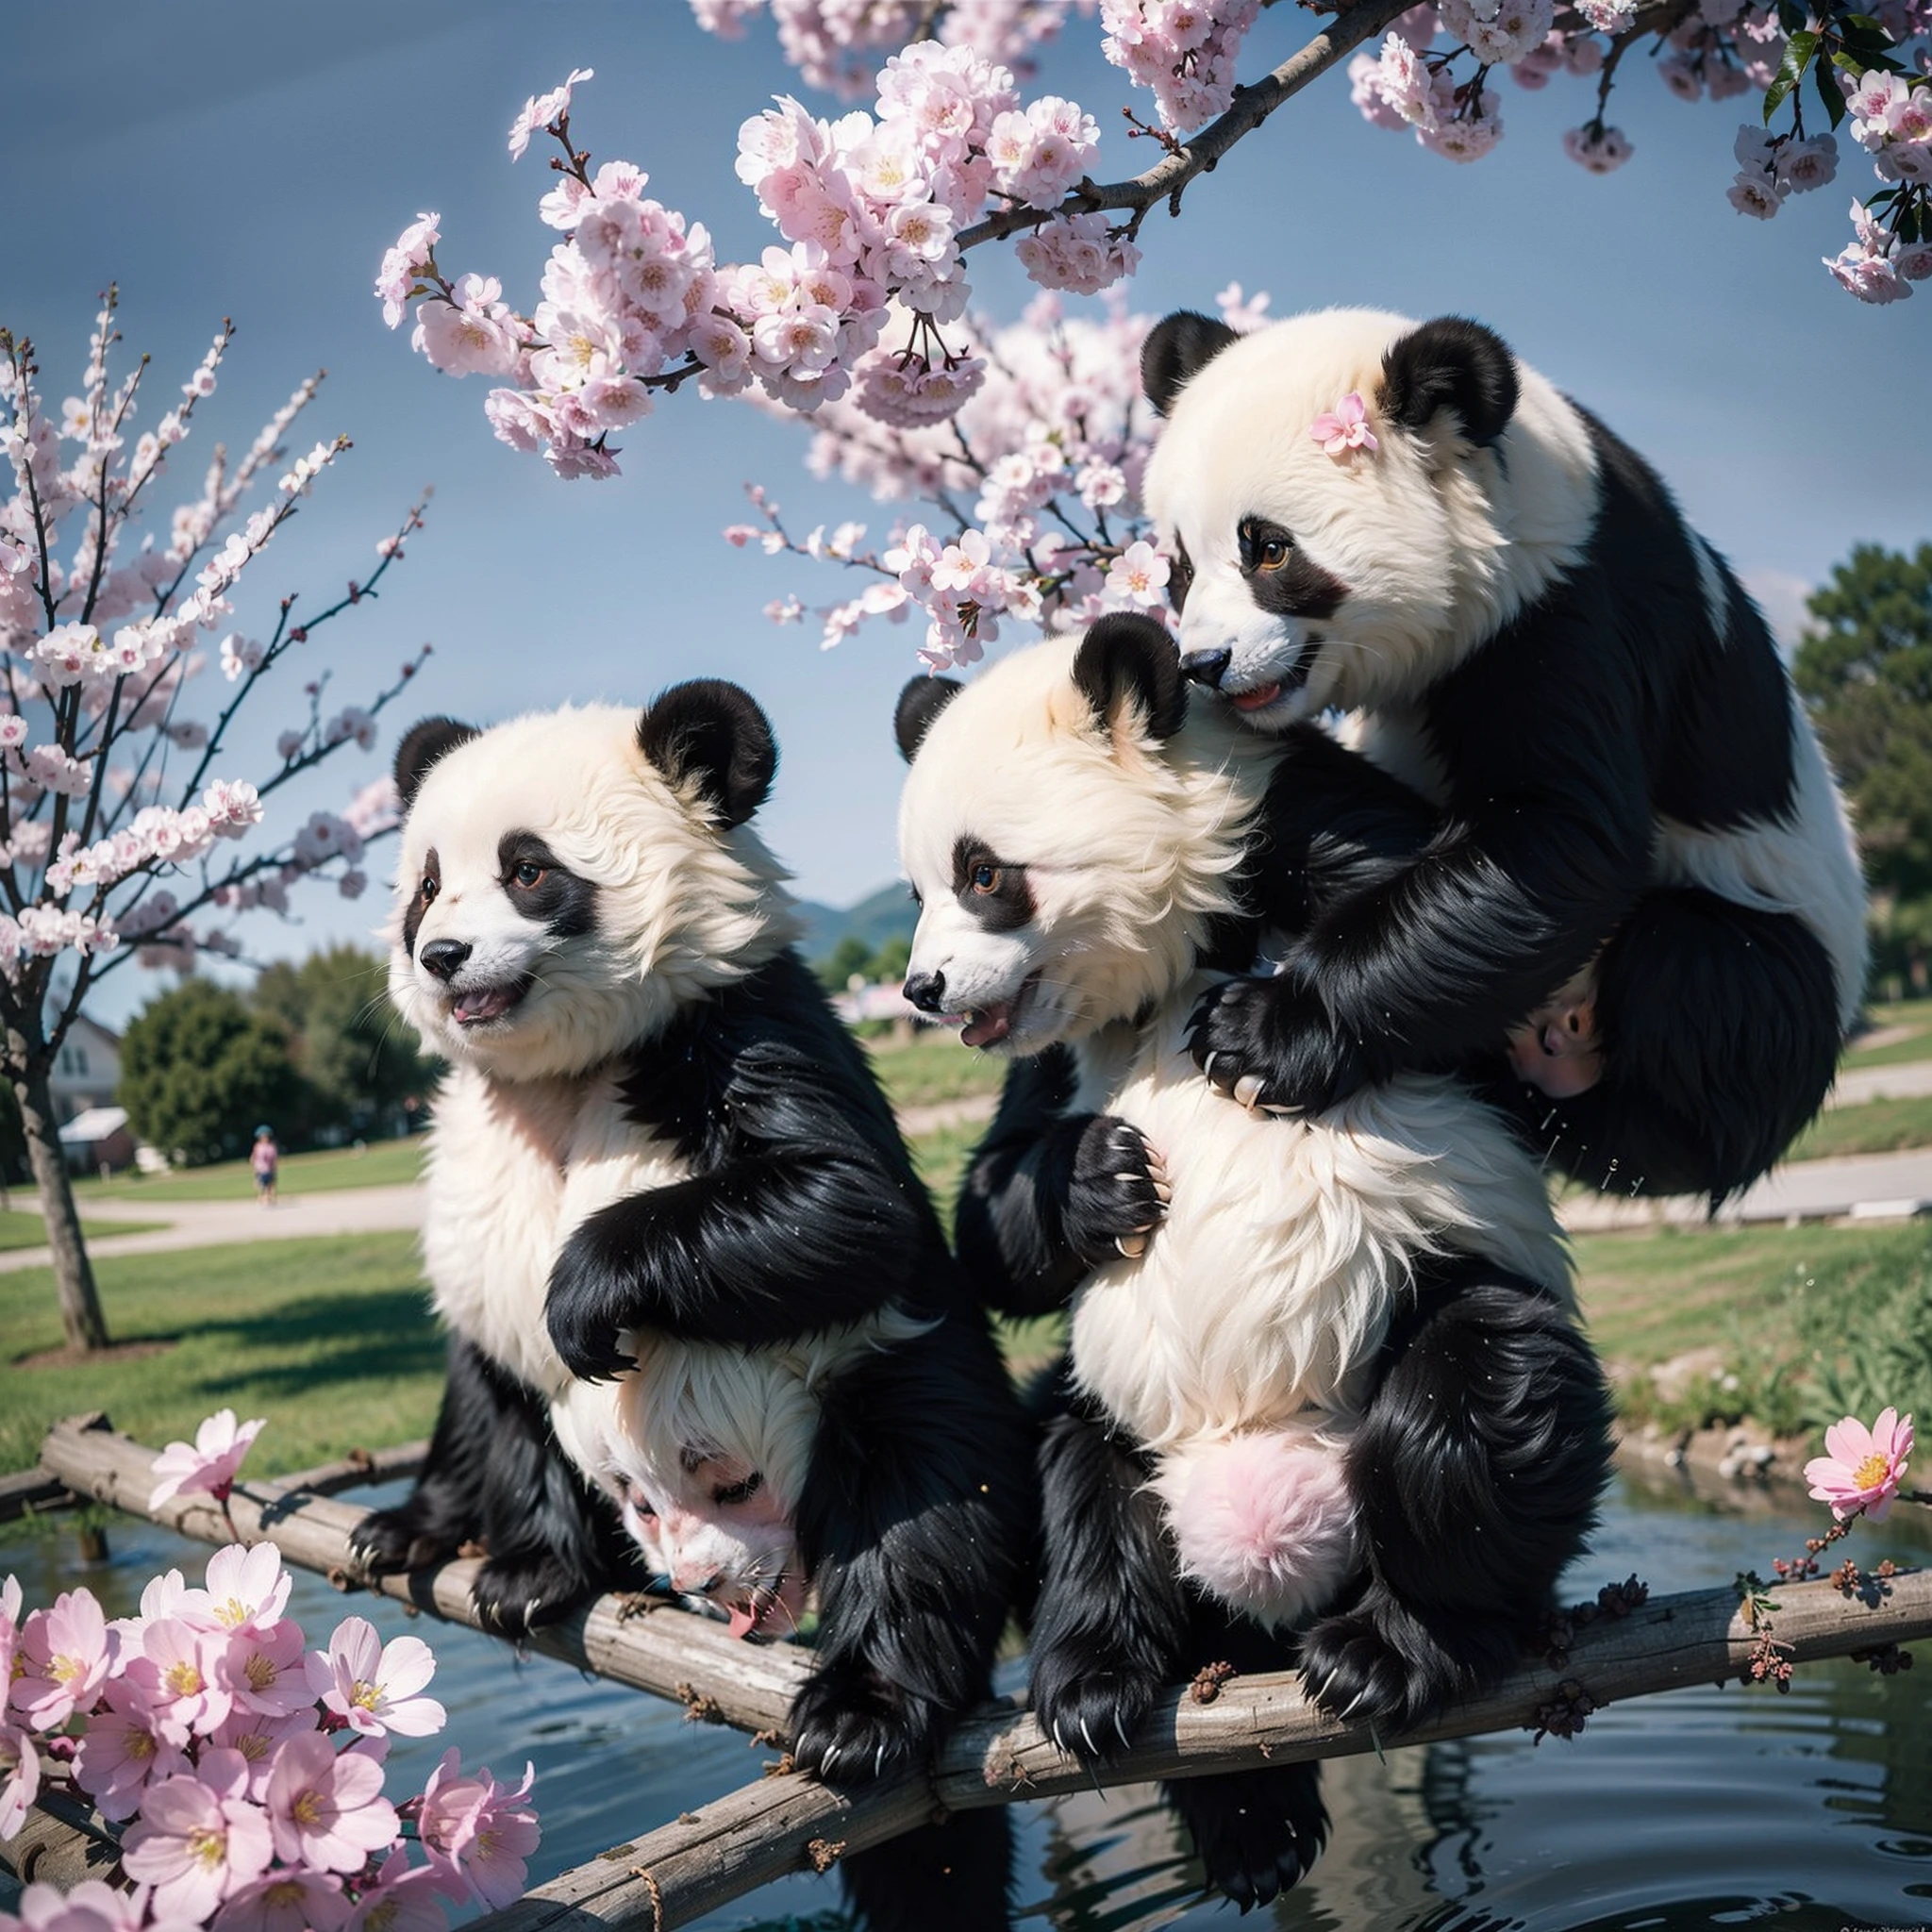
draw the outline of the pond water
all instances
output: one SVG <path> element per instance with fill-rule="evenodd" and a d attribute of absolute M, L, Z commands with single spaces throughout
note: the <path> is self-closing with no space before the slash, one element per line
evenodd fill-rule
<path fill-rule="evenodd" d="M 1592 1716 L 1582 1738 L 1533 1746 L 1526 1734 L 1480 1738 L 1330 1764 L 1325 1784 L 1336 1835 L 1311 1879 L 1254 1924 L 1307 1932 L 1679 1932 L 1767 1920 L 1794 1932 L 1932 1925 L 1932 1648 L 1915 1669 L 1886 1679 L 1850 1662 L 1801 1666 L 1790 1692 L 1707 1687 L 1626 1703 Z M 391 1635 L 408 1627 L 433 1641 L 451 1725 L 441 1739 L 397 1742 L 391 1790 L 421 1781 L 447 1742 L 508 1777 L 534 1761 L 545 1838 L 531 1873 L 535 1883 L 750 1780 L 771 1753 L 726 1730 L 686 1724 L 677 1709 L 463 1630 L 413 1623 L 389 1599 L 341 1598 L 318 1578 L 297 1572 L 291 1607 L 315 1646 L 352 1609 Z M 1024 1932 L 1136 1932 L 1233 1924 L 1232 1907 L 1208 1901 L 1151 1788 L 1131 1788 L 1018 1807 L 1018 1925 Z M 1798 1551 L 1824 1513 L 1756 1491 L 1699 1495 L 1676 1476 L 1621 1476 L 1592 1555 L 1574 1574 L 1573 1597 L 1636 1571 L 1658 1592 L 1717 1585 Z M 175 1564 L 197 1577 L 208 1552 L 144 1523 L 114 1519 L 108 1562 L 85 1563 L 70 1528 L 0 1547 L 0 1572 L 18 1572 L 30 1607 L 83 1581 L 118 1615 L 131 1611 L 145 1578 Z M 842 1924 L 833 1883 L 802 1875 L 702 1922 L 707 1932 Z M 1875 1530 L 1861 1524 L 1846 1547 L 1859 1562 L 1932 1560 L 1932 1535 L 1897 1516 Z"/>

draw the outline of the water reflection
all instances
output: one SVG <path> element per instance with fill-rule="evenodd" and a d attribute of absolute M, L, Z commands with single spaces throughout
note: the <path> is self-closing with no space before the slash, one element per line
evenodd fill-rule
<path fill-rule="evenodd" d="M 1594 1715 L 1581 1740 L 1531 1746 L 1527 1734 L 1476 1739 L 1335 1762 L 1325 1772 L 1335 1838 L 1311 1879 L 1253 1924 L 1302 1932 L 1674 1932 L 1770 1921 L 1793 1932 L 1932 1924 L 1932 1651 L 1915 1670 L 1886 1679 L 1850 1662 L 1802 1666 L 1789 1694 L 1712 1686 L 1625 1704 Z M 451 1728 L 441 1740 L 399 1740 L 395 1784 L 424 1777 L 448 1741 L 504 1774 L 535 1761 L 545 1832 L 537 1877 L 568 1868 L 748 1781 L 771 1753 L 728 1731 L 688 1724 L 675 1710 L 467 1632 L 418 1627 L 434 1641 Z M 1198 1874 L 1152 1788 L 1137 1787 L 1024 1807 L 1018 1819 L 1021 1932 L 1140 1932 L 1232 1924 L 1232 1908 L 1201 1899 Z M 1738 1571 L 1798 1551 L 1822 1519 L 1757 1490 L 1702 1495 L 1676 1474 L 1622 1478 L 1592 1555 L 1574 1573 L 1574 1596 L 1635 1571 L 1660 1591 L 1727 1584 Z M 118 1615 L 131 1611 L 144 1578 L 169 1564 L 198 1572 L 207 1552 L 145 1524 L 115 1522 L 108 1563 L 83 1564 L 71 1530 L 0 1548 L 0 1570 L 18 1570 L 30 1604 L 83 1581 Z M 802 1875 L 701 1923 L 704 1932 L 841 1924 L 831 1885 Z M 350 1609 L 370 1616 L 388 1636 L 408 1625 L 400 1605 L 336 1595 L 318 1578 L 298 1574 L 291 1607 L 317 1645 Z M 1867 1568 L 1884 1555 L 1924 1563 L 1932 1545 L 1922 1523 L 1896 1518 L 1875 1530 L 1861 1524 L 1846 1547 Z"/>

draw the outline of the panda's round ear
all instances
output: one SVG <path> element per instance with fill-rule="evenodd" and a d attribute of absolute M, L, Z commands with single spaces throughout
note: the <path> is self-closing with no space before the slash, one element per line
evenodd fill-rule
<path fill-rule="evenodd" d="M 1423 429 L 1445 408 L 1456 412 L 1466 439 L 1478 445 L 1492 442 L 1507 426 L 1518 405 L 1519 386 L 1514 356 L 1501 339 L 1486 326 L 1462 317 L 1445 317 L 1427 322 L 1394 342 L 1385 354 L 1380 404 L 1387 419 L 1415 432 Z"/>
<path fill-rule="evenodd" d="M 1158 413 L 1166 416 L 1182 388 L 1215 356 L 1239 339 L 1238 332 L 1222 321 L 1191 311 L 1176 311 L 1157 324 L 1143 342 L 1141 358 L 1142 390 Z"/>
<path fill-rule="evenodd" d="M 451 751 L 480 735 L 478 728 L 443 716 L 433 716 L 420 721 L 404 735 L 396 749 L 393 772 L 398 793 L 405 809 L 411 804 L 430 768 Z"/>
<path fill-rule="evenodd" d="M 963 688 L 959 680 L 937 675 L 914 675 L 903 689 L 895 707 L 894 730 L 896 743 L 906 762 L 911 764 L 928 729 L 937 717 Z"/>
<path fill-rule="evenodd" d="M 730 681 L 696 678 L 666 689 L 645 710 L 637 726 L 638 742 L 649 761 L 673 782 L 695 784 L 702 799 L 715 810 L 727 827 L 747 822 L 768 797 L 777 766 L 777 744 L 767 716 L 748 692 Z"/>
<path fill-rule="evenodd" d="M 1188 697 L 1176 643 L 1166 628 L 1153 619 L 1135 613 L 1108 613 L 1091 624 L 1075 656 L 1072 672 L 1075 685 L 1087 697 L 1098 721 L 1110 731 L 1118 726 L 1127 706 L 1139 708 L 1144 731 L 1156 741 L 1164 741 L 1179 729 L 1186 717 Z"/>

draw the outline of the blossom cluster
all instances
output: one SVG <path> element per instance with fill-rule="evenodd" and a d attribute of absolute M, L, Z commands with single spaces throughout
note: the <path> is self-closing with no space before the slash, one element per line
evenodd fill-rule
<path fill-rule="evenodd" d="M 273 630 L 260 640 L 228 628 L 214 651 L 230 691 L 211 720 L 192 716 L 184 700 L 209 656 L 201 644 L 231 617 L 242 575 L 349 445 L 336 437 L 291 457 L 286 434 L 317 391 L 314 379 L 300 385 L 236 462 L 218 448 L 191 496 L 171 512 L 164 541 L 140 536 L 138 518 L 191 432 L 195 409 L 214 393 L 233 333 L 225 325 L 152 430 L 135 435 L 145 363 L 116 384 L 108 374 L 118 300 L 110 291 L 97 318 L 78 391 L 54 411 L 42 400 L 33 345 L 0 330 L 0 440 L 15 486 L 0 502 L 0 661 L 8 672 L 0 710 L 0 1008 L 42 1013 L 53 959 L 76 955 L 81 969 L 64 983 L 70 1008 L 108 971 L 129 958 L 182 965 L 198 946 L 236 950 L 224 926 L 196 932 L 186 921 L 203 908 L 237 908 L 262 874 L 283 886 L 332 860 L 346 891 L 358 858 L 341 840 L 325 855 L 310 823 L 279 851 L 209 869 L 211 854 L 262 824 L 269 793 L 347 743 L 374 744 L 374 717 L 422 660 L 408 662 L 396 686 L 323 724 L 315 708 L 326 673 L 309 682 L 309 725 L 284 738 L 283 768 L 257 783 L 216 775 L 227 725 L 261 679 L 336 612 L 367 597 L 422 519 L 419 506 L 382 545 L 375 568 L 333 607 L 298 622 L 285 597 Z M 177 897 L 156 881 L 196 865 L 201 882 Z M 38 1042 L 57 1015 L 26 1029 Z"/>
<path fill-rule="evenodd" d="M 643 193 L 649 176 L 627 161 L 591 165 L 569 141 L 571 93 L 590 70 L 528 103 L 510 131 L 513 155 L 544 125 L 563 142 L 558 183 L 540 199 L 539 217 L 566 237 L 551 248 L 539 302 L 527 316 L 511 309 L 495 276 L 444 275 L 436 259 L 441 216 L 421 213 L 385 255 L 375 288 L 392 326 L 419 295 L 411 344 L 442 373 L 504 377 L 484 407 L 498 439 L 545 458 L 564 477 L 615 474 L 610 436 L 650 411 L 653 391 L 692 381 L 708 397 L 758 391 L 786 408 L 808 413 L 849 395 L 876 419 L 906 427 L 954 413 L 983 379 L 983 362 L 942 334 L 964 314 L 969 293 L 960 239 L 994 197 L 1039 212 L 1018 253 L 1038 282 L 1091 292 L 1134 271 L 1139 252 L 1097 215 L 1057 212 L 1097 158 L 1098 126 L 1075 103 L 1052 95 L 1022 103 L 1009 70 L 964 43 L 916 42 L 884 62 L 872 108 L 825 121 L 789 97 L 741 125 L 737 170 L 786 245 L 766 246 L 756 262 L 719 263 L 708 229 Z"/>
<path fill-rule="evenodd" d="M 1932 8 L 1923 0 L 1888 0 L 1870 14 L 1852 14 L 1833 3 L 1810 13 L 1791 0 L 1747 6 L 1740 0 L 1701 0 L 1657 32 L 1653 63 L 1659 79 L 1678 99 L 1717 101 L 1755 92 L 1767 99 L 1763 125 L 1740 127 L 1734 148 L 1739 169 L 1726 196 L 1740 214 L 1769 221 L 1790 193 L 1822 188 L 1835 178 L 1840 146 L 1831 130 L 1806 135 L 1798 83 L 1813 61 L 1829 71 L 1817 89 L 1833 127 L 1849 118 L 1850 137 L 1871 155 L 1882 190 L 1851 209 L 1857 242 L 1824 264 L 1840 285 L 1868 303 L 1897 301 L 1932 272 L 1932 58 L 1923 43 L 1932 31 Z M 1376 54 L 1357 53 L 1349 65 L 1354 102 L 1374 125 L 1413 129 L 1420 143 L 1456 161 L 1474 160 L 1491 149 L 1504 132 L 1498 101 L 1484 80 L 1499 65 L 1525 89 L 1541 89 L 1557 73 L 1596 79 L 1593 115 L 1563 137 L 1568 156 L 1592 173 L 1610 173 L 1629 159 L 1634 146 L 1623 130 L 1604 121 L 1609 92 L 1624 50 L 1643 36 L 1635 0 L 1435 0 L 1399 17 Z M 1790 127 L 1772 129 L 1772 114 L 1788 101 L 1793 112 Z M 1917 42 L 1917 75 L 1903 65 Z"/>
<path fill-rule="evenodd" d="M 1235 96 L 1236 60 L 1243 40 L 1260 13 L 1261 0 L 1100 0 L 1106 58 L 1154 93 L 1161 125 L 1181 135 L 1192 132 L 1227 109 Z"/>
<path fill-rule="evenodd" d="M 7 1577 L 0 1597 L 0 1837 L 15 1832 L 45 1782 L 79 1791 L 120 1834 L 126 1892 L 92 1881 L 69 1894 L 30 1887 L 23 1921 L 34 1932 L 138 1932 L 212 1925 L 224 1932 L 306 1926 L 316 1932 L 412 1931 L 441 1926 L 449 1904 L 500 1908 L 521 1894 L 541 1830 L 529 1799 L 533 1770 L 513 1787 L 462 1768 L 458 1752 L 447 1751 L 421 1791 L 397 1805 L 383 1791 L 390 1740 L 433 1736 L 446 1722 L 442 1706 L 425 1693 L 436 1665 L 427 1644 L 408 1635 L 386 1642 L 363 1617 L 342 1618 L 323 1648 L 313 1650 L 287 1607 L 291 1582 L 272 1541 L 215 1551 L 197 1589 L 174 1569 L 146 1585 L 137 1616 L 110 1620 L 90 1591 L 77 1588 L 23 1617 L 19 1583 Z M 160 1500 L 185 1487 L 227 1492 L 255 1429 L 225 1411 L 203 1424 L 196 1445 L 174 1444 L 157 1461 Z M 0 1914 L 0 1932 L 18 1932 L 23 1922 Z"/>
<path fill-rule="evenodd" d="M 926 622 L 919 657 L 933 671 L 973 663 L 1008 618 L 1054 629 L 1083 626 L 1107 610 L 1141 609 L 1165 619 L 1169 565 L 1155 548 L 1139 496 L 1154 426 L 1139 384 L 1139 355 L 1152 318 L 1130 313 L 1116 294 L 1099 318 L 1067 314 L 1058 296 L 1041 294 L 1013 327 L 977 325 L 988 350 L 986 380 L 950 422 L 897 427 L 843 402 L 814 416 L 808 468 L 865 487 L 883 501 L 924 499 L 946 506 L 946 517 L 895 522 L 879 549 L 865 548 L 866 527 L 854 522 L 792 539 L 767 491 L 749 492 L 762 522 L 727 526 L 727 541 L 838 564 L 870 579 L 857 595 L 816 608 L 824 647 L 833 647 L 874 617 L 901 623 L 917 611 Z M 1246 296 L 1236 283 L 1218 298 L 1224 320 L 1241 330 L 1266 321 L 1268 295 Z M 767 607 L 776 623 L 802 622 L 807 607 L 793 596 Z"/>

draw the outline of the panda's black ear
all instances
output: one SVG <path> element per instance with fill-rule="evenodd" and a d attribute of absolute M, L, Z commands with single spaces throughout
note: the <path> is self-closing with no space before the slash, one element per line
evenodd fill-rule
<path fill-rule="evenodd" d="M 1157 324 L 1143 342 L 1141 358 L 1142 390 L 1158 413 L 1166 416 L 1183 386 L 1216 355 L 1239 339 L 1238 332 L 1223 322 L 1192 311 L 1176 311 Z"/>
<path fill-rule="evenodd" d="M 728 680 L 694 679 L 667 688 L 644 712 L 637 727 L 638 742 L 651 764 L 674 782 L 694 782 L 703 800 L 718 813 L 725 825 L 734 827 L 747 822 L 768 797 L 777 765 L 777 744 L 767 716 L 749 693 Z"/>
<path fill-rule="evenodd" d="M 430 768 L 446 754 L 480 735 L 477 728 L 443 716 L 433 716 L 420 721 L 406 733 L 397 746 L 394 762 L 394 779 L 402 804 L 407 808 L 412 802 Z"/>
<path fill-rule="evenodd" d="M 934 720 L 963 688 L 958 680 L 938 675 L 915 675 L 903 688 L 894 711 L 894 738 L 905 760 L 910 765 Z"/>
<path fill-rule="evenodd" d="M 1113 727 L 1124 704 L 1138 706 L 1149 737 L 1163 741 L 1180 728 L 1186 715 L 1188 697 L 1176 643 L 1164 625 L 1137 613 L 1108 613 L 1091 624 L 1075 656 L 1072 675 L 1104 726 Z"/>
<path fill-rule="evenodd" d="M 1501 339 L 1486 326 L 1464 318 L 1443 317 L 1425 323 L 1392 344 L 1385 355 L 1380 400 L 1383 412 L 1391 421 L 1413 431 L 1421 431 L 1444 407 L 1455 411 L 1468 441 L 1479 445 L 1493 442 L 1511 420 L 1520 395 L 1514 357 Z"/>

